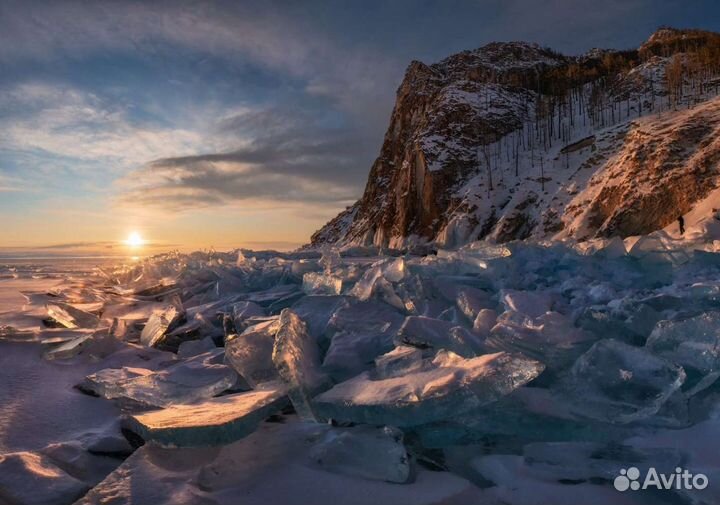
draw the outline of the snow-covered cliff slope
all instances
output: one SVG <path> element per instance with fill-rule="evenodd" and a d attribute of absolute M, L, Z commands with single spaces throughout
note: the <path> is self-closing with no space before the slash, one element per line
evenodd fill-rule
<path fill-rule="evenodd" d="M 419 243 L 435 243 L 446 248 L 481 239 L 499 242 L 529 238 L 586 238 L 646 234 L 665 227 L 709 197 L 719 184 L 720 80 L 720 35 L 697 31 L 661 29 L 636 51 L 592 51 L 580 57 L 568 57 L 526 42 L 494 43 L 476 50 L 463 52 L 430 66 L 417 62 L 411 63 L 402 82 L 381 151 L 371 170 L 363 197 L 312 236 L 312 244 L 369 245 L 400 248 Z M 712 213 L 713 204 L 706 202 L 701 206 Z"/>

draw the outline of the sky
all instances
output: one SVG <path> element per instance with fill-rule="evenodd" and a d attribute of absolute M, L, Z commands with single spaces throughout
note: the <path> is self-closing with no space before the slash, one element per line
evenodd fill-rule
<path fill-rule="evenodd" d="M 452 0 L 200 1 L 128 1 L 0 0 L 0 256 L 21 251 L 39 251 L 49 255 L 88 251 L 105 254 L 125 254 L 123 240 L 133 232 L 142 235 L 147 249 L 260 248 L 290 249 L 307 242 L 311 234 L 362 194 L 370 166 L 379 152 L 394 101 L 395 92 L 410 61 L 435 62 L 451 54 L 495 41 L 525 40 L 575 55 L 594 47 L 634 48 L 662 25 L 720 30 L 720 4 L 714 1 L 612 0 Z"/>

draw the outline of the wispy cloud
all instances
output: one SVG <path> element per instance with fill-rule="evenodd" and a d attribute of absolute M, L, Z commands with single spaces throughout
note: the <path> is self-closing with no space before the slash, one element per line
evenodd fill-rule
<path fill-rule="evenodd" d="M 11 177 L 0 174 L 0 193 L 4 192 L 6 193 L 15 192 L 19 192 L 29 190 L 26 182 L 22 179 L 14 177 Z"/>
<path fill-rule="evenodd" d="M 87 161 L 104 161 L 106 170 L 120 165 L 123 169 L 156 157 L 184 152 L 188 153 L 196 151 L 201 144 L 200 134 L 181 128 L 166 128 L 133 123 L 123 108 L 104 101 L 94 94 L 65 86 L 30 82 L 0 90 L 0 108 L 5 112 L 0 119 L 0 149 L 28 154 L 34 153 Z"/>
<path fill-rule="evenodd" d="M 337 208 L 357 198 L 362 178 L 358 160 L 367 149 L 351 127 L 335 125 L 324 113 L 296 107 L 286 109 L 275 107 L 255 110 L 250 109 L 221 118 L 217 126 L 219 134 L 239 139 L 240 147 L 226 152 L 214 152 L 191 156 L 158 159 L 133 172 L 119 182 L 122 192 L 121 203 L 127 206 L 151 206 L 168 210 L 182 210 L 191 208 L 238 203 L 261 206 L 267 202 L 305 202 L 311 204 L 331 204 Z"/>
<path fill-rule="evenodd" d="M 74 58 L 111 52 L 131 52 L 148 59 L 162 58 L 177 52 L 178 48 L 219 57 L 229 64 L 245 65 L 248 61 L 307 81 L 306 89 L 309 93 L 332 97 L 339 104 L 358 113 L 377 110 L 372 105 L 380 99 L 385 103 L 389 100 L 387 84 L 382 77 L 402 75 L 402 61 L 382 52 L 368 50 L 362 45 L 339 44 L 309 16 L 305 4 L 283 3 L 274 4 L 261 1 L 233 2 L 105 2 L 64 1 L 60 2 L 8 1 L 0 5 L 0 31 L 3 39 L 12 40 L 12 44 L 0 44 L 0 61 L 11 63 L 21 58 L 45 61 L 60 57 Z"/>

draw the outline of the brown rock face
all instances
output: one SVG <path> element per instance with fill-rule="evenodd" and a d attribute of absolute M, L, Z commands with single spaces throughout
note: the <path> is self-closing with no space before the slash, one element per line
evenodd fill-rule
<path fill-rule="evenodd" d="M 411 63 L 397 92 L 397 99 L 379 156 L 372 166 L 363 196 L 352 208 L 342 213 L 314 235 L 311 240 L 313 245 L 329 242 L 339 242 L 384 246 L 400 246 L 405 238 L 413 235 L 431 240 L 447 219 L 448 211 L 461 202 L 453 192 L 478 171 L 479 148 L 520 127 L 534 106 L 535 93 L 528 89 L 537 83 L 538 75 L 548 68 L 565 64 L 566 58 L 536 45 L 521 43 L 496 44 L 474 51 L 465 51 L 431 66 L 415 61 Z"/>
<path fill-rule="evenodd" d="M 415 242 L 436 242 L 447 247 L 482 238 L 503 242 L 516 239 L 567 236 L 583 239 L 598 236 L 643 234 L 664 227 L 717 186 L 718 152 L 715 108 L 701 107 L 714 99 L 711 81 L 720 73 L 707 67 L 668 89 L 665 69 L 680 65 L 672 55 L 680 54 L 688 69 L 698 69 L 700 58 L 715 54 L 702 44 L 714 45 L 719 38 L 712 34 L 693 32 L 693 45 L 682 44 L 684 31 L 659 31 L 637 51 L 618 52 L 594 50 L 582 57 L 567 57 L 528 43 L 494 43 L 476 50 L 459 53 L 431 66 L 413 61 L 406 71 L 379 155 L 371 168 L 362 198 L 312 235 L 311 246 L 333 243 L 402 248 Z M 666 122 L 646 119 L 666 116 Z M 687 104 L 694 112 L 681 111 Z M 686 90 L 692 84 L 693 97 Z"/>

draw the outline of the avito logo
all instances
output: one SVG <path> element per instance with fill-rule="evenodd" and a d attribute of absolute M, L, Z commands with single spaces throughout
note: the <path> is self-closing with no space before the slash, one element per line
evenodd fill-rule
<path fill-rule="evenodd" d="M 641 484 L 641 473 L 639 469 L 635 467 L 631 467 L 627 469 L 621 469 L 618 476 L 614 480 L 614 487 L 619 491 L 636 490 L 652 488 L 669 490 L 674 489 L 678 490 L 683 489 L 697 489 L 701 490 L 706 488 L 709 482 L 707 476 L 701 473 L 693 474 L 686 470 L 679 467 L 675 468 L 675 473 L 668 474 L 658 473 L 654 467 L 650 467 Z"/>

